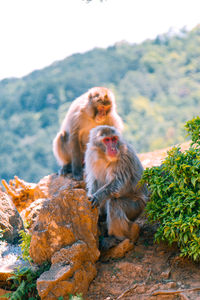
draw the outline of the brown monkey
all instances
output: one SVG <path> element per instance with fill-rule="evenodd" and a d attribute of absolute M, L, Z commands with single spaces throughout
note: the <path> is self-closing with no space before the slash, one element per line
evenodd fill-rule
<path fill-rule="evenodd" d="M 53 150 L 54 154 L 62 168 L 61 167 L 60 175 L 64 175 L 72 170 L 73 177 L 78 180 L 82 179 L 82 173 L 85 149 L 87 144 L 90 130 L 98 125 L 104 125 L 104 124 L 113 126 L 117 128 L 121 131 L 123 126 L 122 121 L 116 111 L 115 99 L 113 93 L 108 89 L 104 87 L 95 87 L 90 89 L 90 90 L 73 101 L 67 113 L 59 131 L 53 142 Z"/>
<path fill-rule="evenodd" d="M 109 236 L 104 242 L 103 248 L 108 248 L 116 244 L 117 239 L 121 240 L 125 238 L 134 239 L 136 224 L 132 222 L 139 216 L 146 204 L 148 197 L 148 192 L 146 186 L 141 186 L 138 182 L 141 178 L 143 172 L 143 168 L 139 159 L 131 145 L 125 142 L 116 128 L 109 126 L 98 126 L 90 131 L 90 137 L 85 156 L 85 169 L 88 194 L 93 207 L 100 207 L 100 215 L 104 212 L 106 212 L 106 219 L 108 234 Z"/>

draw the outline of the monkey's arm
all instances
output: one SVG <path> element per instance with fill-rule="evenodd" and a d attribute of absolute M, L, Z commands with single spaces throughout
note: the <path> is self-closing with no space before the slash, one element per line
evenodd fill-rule
<path fill-rule="evenodd" d="M 91 199 L 93 195 L 98 189 L 98 184 L 96 179 L 94 179 L 90 185 L 89 189 L 88 190 L 88 197 Z"/>
<path fill-rule="evenodd" d="M 110 198 L 116 198 L 120 197 L 123 193 L 125 188 L 124 183 L 120 180 L 115 179 L 109 183 L 104 185 L 104 186 L 97 190 L 97 192 L 93 194 L 90 198 L 91 204 L 92 202 L 92 207 L 99 207 L 103 200 L 104 201 Z"/>

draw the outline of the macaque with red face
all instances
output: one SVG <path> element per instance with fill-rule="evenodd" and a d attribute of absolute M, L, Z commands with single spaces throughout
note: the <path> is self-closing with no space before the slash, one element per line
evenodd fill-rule
<path fill-rule="evenodd" d="M 82 179 L 83 164 L 85 151 L 88 140 L 90 130 L 99 125 L 108 125 L 116 127 L 120 132 L 123 127 L 122 121 L 116 111 L 115 98 L 112 92 L 108 89 L 104 87 L 95 87 L 90 89 L 90 90 L 73 101 L 67 113 L 59 131 L 53 142 L 53 151 L 56 158 L 61 167 L 60 174 L 65 175 L 71 171 L 74 178 L 78 180 Z"/>
<path fill-rule="evenodd" d="M 106 216 L 106 221 L 108 234 L 108 238 L 105 238 L 101 248 L 107 249 L 115 245 L 117 241 L 127 238 L 134 240 L 137 234 L 138 228 L 137 224 L 134 222 L 144 209 L 148 196 L 148 192 L 146 186 L 138 184 L 143 172 L 143 168 L 139 159 L 131 145 L 125 142 L 117 129 L 110 126 L 98 126 L 90 131 L 90 136 L 85 155 L 85 164 L 86 182 L 88 191 L 88 195 L 93 207 L 99 207 L 100 216 Z"/>

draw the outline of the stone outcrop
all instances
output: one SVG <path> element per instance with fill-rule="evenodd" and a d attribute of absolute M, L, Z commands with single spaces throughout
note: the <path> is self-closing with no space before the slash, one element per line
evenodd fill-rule
<path fill-rule="evenodd" d="M 28 183 L 23 180 L 19 179 L 16 175 L 14 178 L 14 179 L 9 181 L 9 185 L 5 180 L 2 180 L 2 183 L 6 190 L 7 194 L 11 197 L 13 202 L 17 208 L 18 211 L 20 212 L 27 207 L 35 200 L 34 193 L 35 188 L 36 184 L 32 183 Z"/>
<path fill-rule="evenodd" d="M 19 237 L 19 231 L 23 229 L 23 223 L 22 219 L 15 206 L 11 200 L 8 195 L 0 190 L 0 224 L 1 234 L 3 235 L 3 239 L 10 243 L 14 243 L 18 241 Z"/>
<path fill-rule="evenodd" d="M 39 204 L 30 210 L 26 210 L 25 216 L 31 219 L 32 212 L 35 211 L 34 221 L 31 227 L 32 238 L 30 248 L 30 254 L 34 262 L 40 264 L 46 261 L 51 261 L 51 267 L 49 271 L 43 273 L 37 281 L 37 288 L 41 299 L 57 299 L 61 296 L 68 300 L 68 294 L 86 293 L 90 283 L 96 275 L 96 270 L 95 263 L 99 257 L 97 224 L 98 214 L 96 209 L 92 210 L 84 189 L 84 183 L 75 181 L 67 177 L 66 178 L 55 175 L 45 177 L 36 187 L 35 192 L 36 197 L 43 196 L 35 201 Z"/>
<path fill-rule="evenodd" d="M 98 215 L 97 209 L 91 209 L 91 205 L 87 197 L 85 189 L 85 185 L 83 181 L 75 181 L 69 176 L 65 177 L 54 174 L 45 177 L 37 184 L 28 183 L 16 177 L 7 184 L 4 180 L 2 182 L 8 194 L 1 192 L 7 200 L 10 196 L 15 204 L 12 203 L 13 207 L 17 207 L 24 221 L 27 221 L 29 225 L 29 230 L 32 235 L 30 250 L 30 254 L 35 264 L 41 264 L 46 261 L 52 263 L 49 271 L 44 272 L 37 281 L 37 288 L 41 299 L 57 299 L 62 296 L 64 299 L 68 299 L 70 294 L 74 294 L 79 293 L 86 294 L 90 283 L 96 275 L 96 270 L 95 263 L 99 257 L 98 242 L 98 231 L 97 227 Z M 15 208 L 17 214 L 19 214 Z"/>

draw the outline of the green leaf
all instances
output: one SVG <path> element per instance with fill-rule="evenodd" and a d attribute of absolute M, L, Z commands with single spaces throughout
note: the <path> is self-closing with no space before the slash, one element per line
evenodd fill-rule
<path fill-rule="evenodd" d="M 195 187 L 196 183 L 196 182 L 198 179 L 198 178 L 193 176 L 191 179 L 191 181 L 194 187 Z"/>
<path fill-rule="evenodd" d="M 184 243 L 187 243 L 188 239 L 188 235 L 186 233 L 184 236 Z"/>

